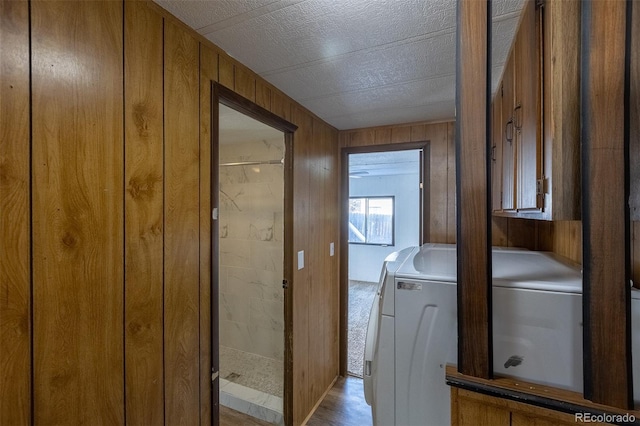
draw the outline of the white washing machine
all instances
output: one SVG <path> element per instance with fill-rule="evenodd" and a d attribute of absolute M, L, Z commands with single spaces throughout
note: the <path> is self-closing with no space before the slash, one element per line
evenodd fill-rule
<path fill-rule="evenodd" d="M 382 269 L 377 298 L 373 305 L 366 342 L 364 381 L 366 400 L 372 407 L 374 425 L 450 425 L 450 390 L 445 381 L 445 364 L 456 363 L 457 347 L 456 281 L 456 245 L 429 244 L 419 248 L 407 248 L 388 257 Z M 493 306 L 494 372 L 499 375 L 516 377 L 527 381 L 582 392 L 582 278 L 580 270 L 549 253 L 517 249 L 495 248 L 493 252 Z M 633 323 L 640 324 L 640 292 L 633 292 Z M 634 334 L 633 345 L 640 350 L 640 333 Z M 634 374 L 634 385 L 640 383 L 640 374 Z"/>

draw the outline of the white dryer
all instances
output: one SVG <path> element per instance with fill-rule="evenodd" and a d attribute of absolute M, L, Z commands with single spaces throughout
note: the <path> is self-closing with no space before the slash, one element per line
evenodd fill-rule
<path fill-rule="evenodd" d="M 450 425 L 450 391 L 445 381 L 445 364 L 456 363 L 457 345 L 456 283 L 456 245 L 428 244 L 422 247 L 405 249 L 388 257 L 382 269 L 377 298 L 373 305 L 366 342 L 364 381 L 366 400 L 372 407 L 374 425 Z M 582 279 L 580 270 L 559 260 L 553 254 L 519 249 L 495 248 L 493 252 L 493 300 L 494 370 L 496 374 L 520 378 L 524 380 L 577 391 L 582 391 L 582 314 L 581 299 Z"/>

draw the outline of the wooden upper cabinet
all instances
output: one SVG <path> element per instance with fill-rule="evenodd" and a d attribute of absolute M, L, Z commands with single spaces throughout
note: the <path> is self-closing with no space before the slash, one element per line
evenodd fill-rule
<path fill-rule="evenodd" d="M 525 4 L 519 30 L 516 37 L 514 50 L 512 54 L 515 58 L 515 89 L 514 122 L 517 157 L 517 199 L 516 206 L 518 210 L 530 210 L 542 207 L 538 200 L 536 185 L 541 176 L 541 127 L 542 122 L 540 114 L 541 95 L 540 90 L 540 47 L 539 26 L 537 20 L 537 9 L 533 0 L 528 0 Z"/>
<path fill-rule="evenodd" d="M 507 212 L 516 210 L 516 200 L 517 178 L 515 173 L 516 161 L 516 150 L 515 119 L 514 115 L 515 105 L 514 88 L 515 90 L 515 62 L 513 53 L 508 60 L 503 74 L 502 89 L 500 94 L 501 98 L 502 158 L 502 210 Z"/>
<path fill-rule="evenodd" d="M 525 0 L 523 15 L 502 78 L 501 87 L 493 103 L 501 102 L 501 174 L 493 173 L 493 190 L 501 191 L 500 206 L 493 200 L 494 215 L 547 220 L 580 220 L 579 97 L 578 55 L 580 36 L 579 28 L 580 16 L 579 0 L 545 0 L 541 2 Z M 497 117 L 494 118 L 494 132 L 498 131 Z M 499 143 L 494 133 L 493 144 Z"/>
<path fill-rule="evenodd" d="M 491 154 L 492 160 L 491 165 L 492 187 L 492 211 L 502 211 L 502 159 L 503 145 L 502 140 L 503 136 L 502 127 L 502 109 L 501 96 L 496 96 L 492 103 L 491 119 L 492 121 L 492 149 Z"/>

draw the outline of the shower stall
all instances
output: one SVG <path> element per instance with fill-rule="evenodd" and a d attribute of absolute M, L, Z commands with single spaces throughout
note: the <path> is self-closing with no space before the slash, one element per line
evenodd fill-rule
<path fill-rule="evenodd" d="M 220 109 L 219 181 L 219 312 L 220 404 L 275 424 L 282 424 L 284 368 L 284 293 L 282 288 L 284 253 L 284 166 L 285 145 L 283 133 L 222 105 Z"/>

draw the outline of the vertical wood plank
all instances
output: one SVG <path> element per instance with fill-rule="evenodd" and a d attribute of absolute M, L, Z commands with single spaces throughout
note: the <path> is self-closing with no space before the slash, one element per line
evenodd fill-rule
<path fill-rule="evenodd" d="M 292 285 L 294 273 L 294 230 L 294 205 L 293 192 L 294 188 L 293 175 L 293 165 L 294 153 L 293 149 L 294 133 L 284 133 L 285 148 L 284 179 L 284 252 L 283 267 L 284 277 L 290 284 L 284 293 L 284 329 L 285 333 L 284 340 L 284 382 L 283 405 L 283 420 L 286 425 L 294 424 L 294 409 L 293 404 L 295 391 L 302 393 L 303 389 L 298 389 L 298 384 L 294 384 L 294 358 L 294 348 L 293 344 L 294 330 L 296 326 L 294 322 L 294 298 Z"/>
<path fill-rule="evenodd" d="M 126 421 L 133 424 L 160 425 L 164 423 L 163 310 L 163 186 L 163 19 L 142 2 L 125 1 L 125 105 L 124 109 L 125 129 L 125 232 L 126 240 L 125 303 Z"/>
<path fill-rule="evenodd" d="M 294 136 L 293 156 L 294 168 L 293 184 L 294 214 L 296 225 L 293 238 L 294 273 L 292 285 L 293 301 L 293 352 L 295 356 L 293 360 L 293 418 L 294 424 L 301 424 L 313 407 L 310 401 L 309 357 L 310 319 L 310 280 L 308 267 L 298 270 L 296 260 L 298 251 L 305 250 L 308 260 L 308 232 L 299 231 L 308 229 L 309 213 L 310 174 L 308 161 L 313 137 L 312 131 L 313 127 L 311 117 L 298 107 L 293 107 L 292 122 L 299 127 Z"/>
<path fill-rule="evenodd" d="M 432 125 L 427 129 L 426 140 L 430 141 L 430 163 L 430 175 L 428 178 L 428 187 L 426 195 L 429 196 L 429 203 L 430 207 L 429 218 L 425 218 L 429 221 L 430 237 L 430 242 L 439 243 L 446 243 L 448 239 L 447 231 L 448 221 L 448 151 L 447 124 Z"/>
<path fill-rule="evenodd" d="M 254 76 L 243 67 L 239 66 L 235 66 L 235 89 L 236 93 L 237 93 L 255 103 L 256 97 L 256 80 Z"/>
<path fill-rule="evenodd" d="M 577 263 L 583 263 L 582 252 L 583 242 L 582 235 L 582 221 L 554 221 L 552 224 L 553 251 L 558 254 L 567 258 Z"/>
<path fill-rule="evenodd" d="M 632 279 L 636 288 L 640 287 L 640 221 L 634 221 L 632 225 L 632 240 L 633 244 L 632 249 L 633 256 L 632 261 Z"/>
<path fill-rule="evenodd" d="M 348 282 L 349 278 L 348 257 L 349 250 L 348 245 L 348 222 L 349 208 L 349 155 L 341 143 L 338 157 L 340 174 L 340 204 L 339 208 L 340 214 L 339 234 L 340 242 L 340 255 L 339 259 L 340 267 L 340 315 L 339 319 L 340 325 L 340 359 L 339 370 L 341 376 L 347 376 L 348 352 L 348 305 L 349 287 Z M 339 132 L 340 137 L 346 134 L 345 132 Z M 346 136 L 345 141 L 349 139 Z"/>
<path fill-rule="evenodd" d="M 457 112 L 456 131 L 457 212 L 458 316 L 458 369 L 461 373 L 477 377 L 488 378 L 492 377 L 491 290 L 491 250 L 489 210 L 490 206 L 489 189 L 490 175 L 487 169 L 488 129 L 488 118 L 490 85 L 488 58 L 488 36 L 490 29 L 489 2 L 475 0 L 457 0 L 457 37 L 456 108 Z"/>
<path fill-rule="evenodd" d="M 374 132 L 374 144 L 379 145 L 384 144 L 388 144 L 392 142 L 391 139 L 392 130 L 391 127 L 384 127 L 382 128 L 376 128 Z"/>
<path fill-rule="evenodd" d="M 448 123 L 447 128 L 447 139 L 448 143 L 447 158 L 447 168 L 448 172 L 447 185 L 447 234 L 446 243 L 456 243 L 457 228 L 456 223 L 456 210 L 457 206 L 456 195 L 456 168 L 455 131 L 455 123 Z"/>
<path fill-rule="evenodd" d="M 292 120 L 292 112 L 291 101 L 279 92 L 273 91 L 271 93 L 271 112 L 277 115 L 286 120 Z"/>
<path fill-rule="evenodd" d="M 428 125 L 424 124 L 423 125 L 419 125 L 411 126 L 411 130 L 410 141 L 415 142 L 423 141 L 427 140 L 427 126 Z"/>
<path fill-rule="evenodd" d="M 501 104 L 502 145 L 502 159 L 503 165 L 502 180 L 502 210 L 514 210 L 516 207 L 516 190 L 517 186 L 516 173 L 516 158 L 517 152 L 516 133 L 514 125 L 514 96 L 515 56 L 512 51 L 506 64 L 503 76 Z"/>
<path fill-rule="evenodd" d="M 451 415 L 451 426 L 458 426 L 460 414 L 459 410 L 460 408 L 460 401 L 458 388 L 452 386 L 450 387 Z"/>
<path fill-rule="evenodd" d="M 509 222 L 508 218 L 504 217 L 494 216 L 492 219 L 492 245 L 494 246 L 505 247 L 509 246 L 508 231 L 508 226 Z"/>
<path fill-rule="evenodd" d="M 164 96 L 165 106 L 165 243 L 164 271 L 165 277 L 165 420 L 166 424 L 196 424 L 200 422 L 199 397 L 199 227 L 199 75 L 198 71 L 199 47 L 195 39 L 174 23 L 166 21 L 165 26 L 165 75 Z"/>
<path fill-rule="evenodd" d="M 595 402 L 621 408 L 633 408 L 631 373 L 629 266 L 628 226 L 627 194 L 625 194 L 625 172 L 629 172 L 625 159 L 625 128 L 628 124 L 625 115 L 625 56 L 627 1 L 587 2 L 582 5 L 582 131 L 583 153 L 583 187 L 584 287 L 583 291 L 584 341 L 584 369 L 585 397 Z"/>
<path fill-rule="evenodd" d="M 31 299 L 30 244 L 30 127 L 29 104 L 30 100 L 29 75 L 29 7 L 27 1 L 14 1 L 2 0 L 0 4 L 0 108 L 2 123 L 0 129 L 0 334 L 2 343 L 0 349 L 0 424 L 6 425 L 31 424 L 31 318 L 30 303 Z"/>
<path fill-rule="evenodd" d="M 411 137 L 411 126 L 396 126 L 391 129 L 391 134 L 390 143 L 398 143 L 410 141 Z"/>
<path fill-rule="evenodd" d="M 637 2 L 633 2 L 632 11 L 630 61 L 630 86 L 629 90 L 630 126 L 629 152 L 630 166 L 630 210 L 631 219 L 635 221 L 640 221 L 640 7 Z"/>
<path fill-rule="evenodd" d="M 350 147 L 373 145 L 376 143 L 375 130 L 371 129 L 364 129 L 353 133 L 352 132 L 349 144 Z"/>
<path fill-rule="evenodd" d="M 337 219 L 339 208 L 337 200 L 339 183 L 338 178 L 339 174 L 336 168 L 337 133 L 328 125 L 324 123 L 324 130 L 323 156 L 324 162 L 323 169 L 326 185 L 324 195 L 325 217 L 323 231 L 325 236 L 322 250 L 325 261 L 324 271 L 327 291 L 327 310 L 325 315 L 326 331 L 326 348 L 327 365 L 324 378 L 325 390 L 327 390 L 339 373 L 339 278 L 337 272 L 337 260 L 335 246 L 338 241 L 334 237 L 335 231 L 339 225 Z M 330 243 L 334 241 L 334 256 L 330 255 Z"/>
<path fill-rule="evenodd" d="M 328 256 L 329 261 L 330 273 L 327 280 L 330 284 L 331 295 L 329 315 L 331 319 L 329 325 L 329 348 L 330 364 L 328 382 L 330 384 L 339 373 L 340 363 L 340 290 L 339 261 L 340 255 L 339 233 L 340 225 L 340 192 L 335 189 L 340 187 L 339 155 L 338 140 L 338 131 L 327 127 L 327 143 L 325 156 L 326 160 L 326 172 L 330 180 L 326 195 L 326 204 L 329 218 L 325 231 L 328 235 L 328 243 L 334 243 L 334 256 Z M 325 253 L 329 252 L 329 245 L 325 245 Z"/>
<path fill-rule="evenodd" d="M 322 150 L 323 136 L 321 123 L 316 119 L 312 120 L 312 142 L 310 147 L 308 159 L 310 168 L 309 191 L 309 212 L 307 256 L 310 280 L 309 306 L 309 376 L 310 405 L 314 406 L 324 393 L 323 372 L 327 360 L 324 351 L 326 347 L 324 339 L 326 331 L 324 321 L 327 294 L 325 286 L 327 281 L 323 279 L 323 249 L 324 243 L 323 239 L 324 193 Z"/>
<path fill-rule="evenodd" d="M 123 298 L 124 262 L 123 177 L 123 5 L 117 2 L 31 2 L 32 27 L 33 203 L 34 418 L 35 424 L 90 424 L 99 419 L 106 424 L 124 424 L 124 397 Z"/>
<path fill-rule="evenodd" d="M 271 111 L 271 90 L 259 77 L 256 81 L 256 98 L 255 100 L 256 104 L 270 111 Z"/>
<path fill-rule="evenodd" d="M 211 258 L 212 250 L 211 243 L 212 239 L 211 230 L 211 212 L 214 205 L 211 198 L 212 134 L 218 130 L 212 127 L 212 81 L 218 81 L 218 55 L 211 49 L 201 43 L 200 48 L 200 175 L 200 318 L 200 425 L 210 425 L 212 412 L 211 391 L 212 346 L 211 335 L 211 320 L 213 315 L 211 294 L 212 288 L 211 278 L 212 266 Z M 214 394 L 214 404 L 219 400 Z M 217 293 L 214 288 L 214 293 L 217 301 Z M 218 326 L 216 320 L 214 326 Z"/>
<path fill-rule="evenodd" d="M 508 218 L 508 246 L 524 248 L 531 250 L 537 250 L 537 234 L 536 221 L 516 218 Z"/>
<path fill-rule="evenodd" d="M 459 426 L 473 426 L 480 425 L 507 426 L 511 426 L 511 412 L 507 409 L 496 405 L 488 404 L 485 402 L 463 396 L 459 394 L 457 398 L 457 406 L 455 411 L 457 414 L 457 418 L 452 420 L 452 424 Z"/>
<path fill-rule="evenodd" d="M 331 183 L 331 177 L 329 173 L 329 149 L 328 145 L 329 141 L 328 126 L 320 120 L 316 121 L 321 124 L 321 132 L 320 149 L 321 155 L 319 163 L 322 186 L 321 200 L 323 213 L 321 223 L 322 242 L 318 248 L 318 254 L 322 261 L 321 271 L 323 278 L 323 282 L 325 303 L 323 315 L 323 347 L 325 362 L 322 378 L 322 384 L 325 390 L 337 374 L 337 370 L 332 372 L 333 366 L 332 337 L 331 333 L 332 317 L 333 286 L 335 283 L 331 276 L 332 271 L 329 253 L 330 233 L 329 235 L 330 217 L 330 193 L 332 188 Z"/>
<path fill-rule="evenodd" d="M 550 179 L 551 195 L 545 197 L 545 208 L 552 208 L 554 218 L 575 219 L 580 218 L 581 192 L 580 138 L 580 11 L 582 2 L 578 0 L 549 1 L 544 8 L 545 77 L 544 82 L 547 87 L 545 93 L 545 138 L 544 145 L 545 157 L 544 174 Z M 557 163 L 562 167 L 551 167 Z M 549 205 L 553 198 L 553 206 Z"/>
<path fill-rule="evenodd" d="M 339 143 L 339 147 L 342 148 L 347 147 L 349 146 L 350 134 L 349 132 L 341 131 L 338 134 Z"/>
<path fill-rule="evenodd" d="M 537 209 L 538 201 L 536 182 L 541 172 L 541 135 L 539 131 L 540 109 L 539 83 L 540 79 L 539 67 L 538 32 L 535 0 L 526 0 L 523 9 L 523 14 L 517 34 L 514 49 L 515 65 L 516 125 L 521 128 L 516 131 L 517 155 L 516 167 L 517 171 L 517 209 Z"/>
<path fill-rule="evenodd" d="M 219 83 L 232 90 L 234 90 L 235 84 L 235 76 L 234 65 L 230 58 L 222 54 L 218 54 L 218 79 Z"/>
<path fill-rule="evenodd" d="M 492 103 L 492 164 L 492 211 L 497 212 L 502 211 L 502 194 L 503 172 L 502 152 L 503 150 L 503 133 L 502 110 L 502 103 L 500 94 L 498 94 Z"/>
<path fill-rule="evenodd" d="M 553 251 L 553 222 L 547 221 L 536 221 L 537 233 L 537 249 L 541 251 Z"/>

